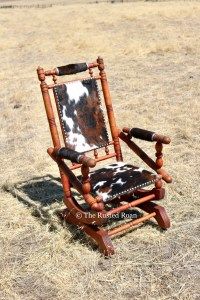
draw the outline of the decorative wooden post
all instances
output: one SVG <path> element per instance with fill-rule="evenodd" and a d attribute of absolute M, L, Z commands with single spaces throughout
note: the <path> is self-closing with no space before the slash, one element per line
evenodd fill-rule
<path fill-rule="evenodd" d="M 99 57 L 98 57 L 97 61 L 98 65 L 98 68 L 100 72 L 102 88 L 105 101 L 106 108 L 108 116 L 109 123 L 111 131 L 112 138 L 114 142 L 114 147 L 116 154 L 117 161 L 121 161 L 123 160 L 121 151 L 120 142 L 119 144 L 118 130 L 116 124 L 111 98 L 108 86 L 108 83 L 106 75 L 104 68 L 104 63 L 103 58 Z"/>
<path fill-rule="evenodd" d="M 94 211 L 102 211 L 104 208 L 104 206 L 100 198 L 99 197 L 95 197 L 95 198 L 91 196 L 90 191 L 91 193 L 91 187 L 89 175 L 89 167 L 82 165 L 81 168 L 82 177 L 83 191 L 83 195 L 86 201 Z"/>
<path fill-rule="evenodd" d="M 96 148 L 94 151 L 94 155 L 95 159 L 98 159 L 98 152 Z"/>
<path fill-rule="evenodd" d="M 93 78 L 94 74 L 93 76 L 93 72 L 92 68 L 89 68 L 89 73 L 91 78 Z"/>
<path fill-rule="evenodd" d="M 41 83 L 40 85 L 43 98 L 46 112 L 50 130 L 54 147 L 60 148 L 62 146 L 61 145 L 57 128 L 56 124 L 53 110 L 50 97 L 47 83 L 45 81 L 45 73 L 43 68 L 39 67 L 38 67 L 37 71 L 38 75 L 38 77 Z M 66 199 L 64 201 L 67 206 L 68 201 L 67 200 L 69 197 L 71 200 L 71 195 L 69 179 L 68 178 L 61 169 L 60 167 L 59 169 L 62 183 L 65 196 Z M 56 77 L 53 77 L 54 82 L 56 83 Z"/>
<path fill-rule="evenodd" d="M 163 164 L 163 152 L 162 154 L 163 144 L 161 142 L 157 142 L 155 145 L 156 152 L 155 156 L 156 154 L 156 163 L 157 169 L 158 169 L 162 168 Z M 160 189 L 162 186 L 162 179 L 159 180 L 155 182 L 155 187 L 158 189 Z"/>
<path fill-rule="evenodd" d="M 38 75 L 38 77 L 41 83 L 40 85 L 43 98 L 46 112 L 50 130 L 53 142 L 54 147 L 61 147 L 58 131 L 56 125 L 55 119 L 52 106 L 50 97 L 47 83 L 45 81 L 45 73 L 43 68 L 39 67 L 38 67 L 37 71 Z"/>
<path fill-rule="evenodd" d="M 109 149 L 107 145 L 105 148 L 105 151 L 106 155 L 109 155 Z"/>

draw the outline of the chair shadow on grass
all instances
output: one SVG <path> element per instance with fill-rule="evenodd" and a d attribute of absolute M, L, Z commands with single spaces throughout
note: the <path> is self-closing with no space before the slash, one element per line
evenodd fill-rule
<path fill-rule="evenodd" d="M 88 246 L 89 244 L 94 250 L 97 246 L 90 242 L 83 232 L 79 230 L 77 226 L 64 222 L 60 216 L 65 206 L 63 202 L 63 190 L 60 178 L 55 177 L 49 174 L 39 177 L 35 177 L 27 181 L 19 182 L 11 186 L 4 186 L 4 190 L 9 193 L 30 209 L 30 214 L 39 220 L 41 224 L 48 225 L 48 230 L 56 232 L 63 228 L 63 227 L 70 231 L 71 235 L 70 242 L 77 241 Z M 74 197 L 80 198 L 80 194 L 73 192 Z"/>
<path fill-rule="evenodd" d="M 67 224 L 61 219 L 60 215 L 65 206 L 63 203 L 63 192 L 62 185 L 59 178 L 55 177 L 48 174 L 41 177 L 35 177 L 27 181 L 17 183 L 11 187 L 5 187 L 4 189 L 11 194 L 21 202 L 25 205 L 30 208 L 31 214 L 39 220 L 42 224 L 47 225 L 50 231 L 58 231 L 60 227 L 65 227 L 69 230 L 72 235 L 70 239 L 72 241 L 79 241 L 84 244 L 89 245 L 94 249 L 97 247 L 94 244 L 90 242 L 83 232 L 76 227 L 75 225 Z M 118 219 L 112 218 L 108 222 L 108 226 L 112 227 L 118 222 L 124 221 L 123 216 L 119 214 Z M 163 231 L 152 221 L 148 221 L 142 226 L 146 226 L 150 225 L 157 228 L 159 231 Z M 142 216 L 141 212 L 137 210 L 132 210 L 131 213 L 138 217 Z M 73 194 L 76 199 L 80 198 L 80 196 L 77 192 L 73 192 Z M 85 208 L 88 206 L 84 203 L 81 203 L 82 207 Z M 124 235 L 123 232 L 120 236 Z"/>
<path fill-rule="evenodd" d="M 39 219 L 43 224 L 47 224 L 51 221 L 51 217 L 57 214 L 62 203 L 63 193 L 62 187 L 59 178 L 54 177 L 48 174 L 48 175 L 40 177 L 35 177 L 27 181 L 17 183 L 12 186 L 4 189 L 10 193 L 21 202 L 25 205 L 31 209 L 31 214 Z M 50 226 L 49 230 L 53 230 L 53 227 Z"/>

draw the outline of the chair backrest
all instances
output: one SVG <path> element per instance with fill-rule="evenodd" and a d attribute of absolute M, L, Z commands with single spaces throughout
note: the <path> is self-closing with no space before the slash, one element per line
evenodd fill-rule
<path fill-rule="evenodd" d="M 112 157 L 116 157 L 117 161 L 121 161 L 122 157 L 118 134 L 118 130 L 115 121 L 115 119 L 105 71 L 104 63 L 102 58 L 98 57 L 97 61 L 89 64 L 84 63 L 76 64 L 72 64 L 45 71 L 45 70 L 39 66 L 37 70 L 39 79 L 41 82 L 41 89 L 45 106 L 50 129 L 54 147 L 61 147 L 61 144 L 56 124 L 49 90 L 53 90 L 54 96 L 56 103 L 62 131 L 66 147 L 73 149 L 80 153 L 94 150 L 94 154 L 96 161 L 104 160 Z M 60 83 L 57 82 L 57 76 L 70 75 L 85 71 L 89 70 L 90 77 L 72 80 Z M 99 80 L 101 86 L 109 123 L 112 141 L 109 141 L 108 134 L 101 105 L 98 84 Z M 97 149 L 105 146 L 105 155 L 100 157 L 98 154 Z M 47 84 L 46 80 L 46 76 L 51 76 L 53 80 L 53 84 Z M 114 145 L 114 152 L 110 153 L 107 145 Z M 94 76 L 93 69 L 98 67 L 99 74 Z M 80 165 L 72 166 L 73 169 L 79 167 Z"/>
<path fill-rule="evenodd" d="M 65 84 L 58 85 L 53 88 L 54 93 L 58 109 L 59 116 L 66 146 L 78 152 L 84 152 L 99 148 L 108 145 L 109 141 L 107 130 L 101 105 L 97 82 L 96 79 L 91 78 L 79 81 L 70 82 Z"/>

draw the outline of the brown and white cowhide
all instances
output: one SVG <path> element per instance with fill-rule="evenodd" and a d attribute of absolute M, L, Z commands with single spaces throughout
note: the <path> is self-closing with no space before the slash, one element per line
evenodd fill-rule
<path fill-rule="evenodd" d="M 88 79 L 90 80 L 76 81 L 65 84 L 57 85 L 59 86 L 54 87 L 54 92 L 58 107 L 63 131 L 66 139 L 66 146 L 78 152 L 84 152 L 101 147 L 107 145 L 109 141 L 105 123 L 102 110 L 100 104 L 100 100 L 99 96 L 97 83 L 95 79 Z"/>
<path fill-rule="evenodd" d="M 116 162 L 116 163 L 108 165 L 107 166 L 94 171 L 90 173 L 90 178 L 92 189 L 93 195 L 97 195 L 102 197 L 104 202 L 106 202 L 119 196 L 125 194 L 127 194 L 135 190 L 151 184 L 160 178 L 159 175 L 150 172 L 141 168 L 135 167 L 130 164 L 126 164 L 122 162 Z"/>

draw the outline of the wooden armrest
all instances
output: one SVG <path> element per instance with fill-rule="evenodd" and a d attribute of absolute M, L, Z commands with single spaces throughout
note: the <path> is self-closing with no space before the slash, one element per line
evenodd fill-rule
<path fill-rule="evenodd" d="M 55 153 L 57 157 L 67 159 L 71 161 L 72 162 L 74 162 L 82 164 L 85 166 L 90 167 L 95 167 L 96 163 L 95 159 L 88 157 L 84 154 L 80 154 L 80 153 L 74 150 L 63 147 L 64 148 L 55 149 Z"/>
<path fill-rule="evenodd" d="M 172 141 L 171 140 L 168 136 L 161 135 L 154 132 L 138 128 L 131 128 L 124 127 L 122 130 L 123 132 L 128 134 L 132 137 L 134 137 L 142 140 L 154 142 L 153 141 L 159 142 L 164 144 L 168 144 Z"/>

